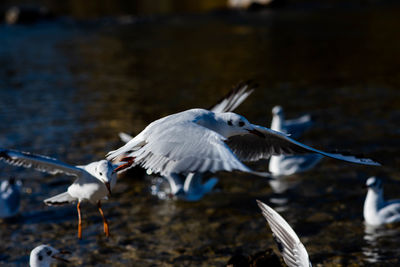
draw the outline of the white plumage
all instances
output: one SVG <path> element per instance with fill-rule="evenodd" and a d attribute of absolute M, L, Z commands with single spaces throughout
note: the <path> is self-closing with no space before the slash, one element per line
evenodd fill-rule
<path fill-rule="evenodd" d="M 168 173 L 163 178 L 168 182 L 170 189 L 169 194 L 176 195 L 178 198 L 190 201 L 196 201 L 202 198 L 206 194 L 212 191 L 218 180 L 217 178 L 212 178 L 203 183 L 203 174 L 198 172 L 194 173 L 191 172 L 186 175 L 175 173 Z M 237 84 L 232 90 L 213 106 L 208 109 L 216 113 L 229 112 L 237 108 L 248 96 L 252 94 L 257 85 L 248 81 Z M 127 133 L 119 133 L 119 137 L 123 142 L 127 143 L 134 138 Z M 154 173 L 149 167 L 147 170 L 148 174 Z"/>
<path fill-rule="evenodd" d="M 69 252 L 56 249 L 49 245 L 45 245 L 43 244 L 36 247 L 31 251 L 30 255 L 29 266 L 32 267 L 50 267 L 54 260 L 57 260 L 65 262 L 70 262 L 60 256 L 64 254 L 69 254 Z"/>
<path fill-rule="evenodd" d="M 277 244 L 279 250 L 286 264 L 290 267 L 307 267 L 312 266 L 307 252 L 304 246 L 301 242 L 297 235 L 287 222 L 275 211 L 270 207 L 257 199 L 257 203 L 261 210 L 263 215 L 267 221 L 273 233 L 273 236 Z"/>
<path fill-rule="evenodd" d="M 107 199 L 116 183 L 116 174 L 111 163 L 106 160 L 102 160 L 79 166 L 73 166 L 52 158 L 45 156 L 5 149 L 0 149 L 0 159 L 11 165 L 29 168 L 33 168 L 40 171 L 55 174 L 61 173 L 76 177 L 76 180 L 68 187 L 67 191 L 43 201 L 48 205 L 60 205 L 74 202 L 78 202 L 77 206 L 79 218 L 78 238 L 81 238 L 81 215 L 79 206 L 82 201 L 88 201 L 92 203 L 97 203 L 99 210 L 103 217 L 106 235 L 108 236 L 108 225 L 101 209 L 101 200 Z"/>
<path fill-rule="evenodd" d="M 374 225 L 376 226 L 396 222 L 400 222 L 400 199 L 385 201 L 383 195 L 383 191 L 382 180 L 376 177 L 371 177 L 365 182 L 368 189 L 367 195 L 364 204 L 363 213 L 365 222 L 370 225 Z"/>
<path fill-rule="evenodd" d="M 264 158 L 268 158 L 272 155 L 303 153 L 318 153 L 325 156 L 353 163 L 379 166 L 380 164 L 369 159 L 360 159 L 355 157 L 329 153 L 318 150 L 300 143 L 281 133 L 259 126 L 251 124 L 244 117 L 234 113 L 215 113 L 211 111 L 202 109 L 191 109 L 182 112 L 167 116 L 151 123 L 140 133 L 122 147 L 107 154 L 107 159 L 111 160 L 124 154 L 127 164 L 121 165 L 118 170 L 138 165 L 151 170 L 164 176 L 171 173 L 186 174 L 193 172 L 209 172 L 237 170 L 263 176 L 269 176 L 265 173 L 254 172 L 244 165 L 240 160 L 249 161 L 254 161 Z"/>
<path fill-rule="evenodd" d="M 306 171 L 312 168 L 324 157 L 319 154 L 306 154 L 304 155 L 287 155 L 271 156 L 269 163 L 269 170 L 275 177 L 292 175 L 293 174 Z M 304 115 L 296 119 L 290 120 L 285 120 L 284 115 L 283 108 L 280 106 L 275 106 L 272 110 L 273 118 L 271 124 L 271 129 L 275 131 L 281 132 L 289 135 L 290 137 L 297 138 L 301 136 L 305 130 L 312 126 L 311 115 Z"/>

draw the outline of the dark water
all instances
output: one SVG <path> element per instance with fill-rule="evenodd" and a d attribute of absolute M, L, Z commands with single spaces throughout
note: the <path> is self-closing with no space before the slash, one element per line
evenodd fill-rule
<path fill-rule="evenodd" d="M 240 80 L 255 79 L 261 86 L 237 111 L 255 124 L 270 125 L 270 109 L 278 103 L 284 107 L 289 117 L 311 112 L 317 124 L 301 140 L 318 148 L 346 150 L 374 158 L 385 165 L 381 168 L 358 166 L 326 159 L 310 172 L 289 178 L 294 186 L 283 194 L 275 194 L 266 180 L 239 173 L 219 173 L 219 190 L 196 203 L 158 200 L 149 194 L 149 179 L 140 171 L 130 172 L 119 179 L 113 198 L 102 206 L 109 220 L 111 236 L 108 240 L 103 236 L 101 220 L 96 207 L 89 204 L 83 205 L 83 241 L 77 240 L 77 218 L 75 206 L 46 207 L 41 200 L 65 190 L 72 181 L 69 177 L 44 175 L 38 172 L 1 165 L 2 177 L 16 176 L 24 180 L 21 215 L 14 219 L 0 222 L 0 264 L 26 266 L 31 248 L 41 243 L 49 243 L 58 248 L 71 250 L 73 265 L 120 266 L 223 266 L 237 249 L 251 254 L 274 246 L 270 232 L 254 201 L 260 199 L 277 209 L 301 237 L 314 265 L 333 266 L 341 265 L 386 266 L 398 264 L 400 229 L 397 225 L 377 230 L 364 229 L 362 207 L 366 191 L 361 186 L 370 175 L 379 175 L 385 178 L 385 196 L 399 197 L 400 182 L 399 167 L 400 75 L 399 71 L 400 53 L 399 47 L 400 5 L 373 5 L 324 9 L 302 8 L 263 11 L 259 13 L 215 12 L 193 15 L 169 15 L 146 17 L 142 19 L 102 19 L 79 21 L 67 18 L 32 25 L 0 26 L 0 146 L 52 156 L 73 164 L 83 164 L 103 158 L 105 153 L 122 145 L 117 138 L 118 132 L 138 133 L 150 122 L 160 117 L 189 108 L 210 106 Z"/>

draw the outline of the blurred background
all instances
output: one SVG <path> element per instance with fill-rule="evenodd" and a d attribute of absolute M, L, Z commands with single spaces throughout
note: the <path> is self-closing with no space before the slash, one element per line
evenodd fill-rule
<path fill-rule="evenodd" d="M 362 208 L 366 190 L 361 187 L 370 175 L 383 176 L 387 198 L 400 196 L 399 156 L 400 89 L 400 4 L 395 1 L 362 0 L 338 1 L 275 0 L 265 5 L 245 3 L 239 8 L 234 1 L 162 1 L 12 1 L 2 0 L 0 7 L 0 146 L 51 156 L 72 164 L 80 165 L 104 158 L 105 153 L 122 145 L 118 138 L 119 131 L 137 134 L 151 121 L 172 113 L 195 107 L 208 108 L 240 81 L 251 79 L 261 85 L 236 111 L 252 122 L 264 126 L 270 126 L 272 106 L 282 105 L 288 118 L 308 113 L 314 117 L 315 125 L 300 141 L 328 151 L 338 150 L 373 158 L 385 165 L 380 168 L 353 165 L 326 159 L 309 172 L 289 177 L 284 192 L 275 192 L 266 180 L 239 173 L 217 173 L 220 180 L 217 191 L 196 202 L 160 200 L 148 193 L 151 181 L 140 169 L 129 172 L 120 178 L 112 198 L 102 206 L 110 224 L 111 238 L 103 237 L 101 219 L 94 205 L 83 205 L 83 241 L 76 239 L 77 217 L 75 206 L 47 207 L 41 201 L 65 190 L 72 181 L 70 177 L 49 175 L 0 164 L 2 180 L 14 176 L 23 181 L 20 214 L 14 218 L 0 221 L 0 263 L 4 266 L 27 265 L 30 250 L 43 242 L 72 252 L 72 265 L 119 266 L 224 266 L 235 253 L 249 255 L 275 247 L 270 232 L 254 200 L 260 199 L 278 210 L 299 235 L 307 249 L 313 264 L 327 266 L 391 266 L 399 264 L 400 252 L 398 248 L 400 228 L 396 226 L 370 231 L 364 228 Z M 260 162 L 253 167 L 266 170 L 267 162 Z"/>

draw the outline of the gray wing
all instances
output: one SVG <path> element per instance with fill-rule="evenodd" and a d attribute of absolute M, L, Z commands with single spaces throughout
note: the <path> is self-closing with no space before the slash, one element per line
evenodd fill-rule
<path fill-rule="evenodd" d="M 328 157 L 348 162 L 366 165 L 380 166 L 380 164 L 370 159 L 362 158 L 358 158 L 354 156 L 350 156 L 325 152 L 313 148 L 303 144 L 293 139 L 282 133 L 274 131 L 270 129 L 255 125 L 253 125 L 256 131 L 265 136 L 261 137 L 250 133 L 243 135 L 238 135 L 230 137 L 226 142 L 227 144 L 238 157 L 240 160 L 247 161 L 256 161 L 263 158 L 266 159 L 273 155 L 288 155 L 310 153 L 317 153 L 322 155 Z"/>
<path fill-rule="evenodd" d="M 167 127 L 160 131 L 154 131 L 146 138 L 144 147 L 127 155 L 134 158 L 134 165 L 140 165 L 146 169 L 150 169 L 155 172 L 157 172 L 164 176 L 170 173 L 188 174 L 190 172 L 214 172 L 223 170 L 228 171 L 237 170 L 252 173 L 257 175 L 269 177 L 269 173 L 260 173 L 254 172 L 240 162 L 224 142 L 225 138 L 217 133 L 195 123 L 186 121 L 181 123 L 175 124 L 171 127 Z"/>
<path fill-rule="evenodd" d="M 244 82 L 240 83 L 236 86 L 223 98 L 216 104 L 208 109 L 216 113 L 231 112 L 237 108 L 254 90 L 257 86 L 258 85 L 251 85 L 251 81 L 246 81 L 248 82 Z"/>
<path fill-rule="evenodd" d="M 12 150 L 4 149 L 0 149 L 0 159 L 7 163 L 11 165 L 17 166 L 21 166 L 27 168 L 33 168 L 39 171 L 48 173 L 53 175 L 58 173 L 62 173 L 73 176 L 78 176 L 82 174 L 83 170 L 74 166 L 64 163 L 56 159 L 45 156 L 33 154 L 27 152 L 23 152 Z"/>
<path fill-rule="evenodd" d="M 275 211 L 267 205 L 257 199 L 257 203 L 261 210 L 263 215 L 269 224 L 276 242 L 284 260 L 286 264 L 290 267 L 307 267 L 311 266 L 309 259 L 308 254 L 304 246 L 301 242 L 297 235 L 287 222 Z"/>

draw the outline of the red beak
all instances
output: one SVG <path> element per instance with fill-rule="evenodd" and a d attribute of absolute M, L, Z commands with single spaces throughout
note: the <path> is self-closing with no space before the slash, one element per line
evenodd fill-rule
<path fill-rule="evenodd" d="M 109 193 L 109 198 L 111 195 L 111 187 L 109 182 L 105 182 L 105 185 Z"/>

